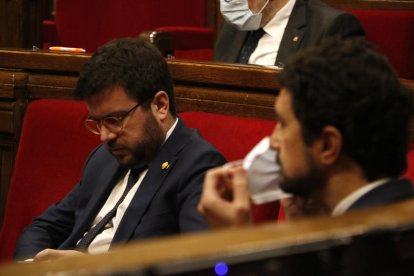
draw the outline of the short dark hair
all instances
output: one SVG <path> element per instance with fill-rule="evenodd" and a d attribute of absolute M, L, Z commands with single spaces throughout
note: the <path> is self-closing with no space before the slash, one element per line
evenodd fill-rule
<path fill-rule="evenodd" d="M 354 160 L 363 170 L 366 178 L 370 181 L 383 177 L 398 177 L 406 168 L 406 158 L 409 142 L 409 123 L 412 113 L 412 94 L 402 86 L 396 74 L 385 57 L 379 53 L 363 39 L 348 39 L 344 40 L 337 37 L 324 41 L 318 46 L 303 51 L 288 62 L 280 75 L 280 84 L 287 89 L 292 96 L 292 108 L 301 125 L 303 138 L 306 144 L 310 145 L 321 133 L 323 127 L 330 125 L 336 127 L 341 133 L 343 140 L 343 147 L 342 152 Z"/>
<path fill-rule="evenodd" d="M 90 58 L 82 69 L 80 75 L 74 94 L 75 98 L 80 99 L 84 99 L 95 94 L 97 94 L 118 85 L 125 89 L 127 94 L 133 99 L 140 103 L 148 102 L 159 91 L 164 91 L 168 94 L 170 103 L 170 113 L 176 117 L 176 109 L 172 78 L 166 62 L 159 51 L 152 44 L 140 39 L 125 38 L 114 40 L 100 47 L 94 55 Z M 142 106 L 150 106 L 145 104 Z"/>

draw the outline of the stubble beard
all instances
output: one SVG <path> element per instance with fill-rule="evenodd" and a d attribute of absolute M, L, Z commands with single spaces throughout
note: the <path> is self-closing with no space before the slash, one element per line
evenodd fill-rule
<path fill-rule="evenodd" d="M 160 126 L 152 113 L 149 114 L 143 125 L 143 133 L 141 141 L 134 146 L 131 150 L 132 157 L 128 159 L 123 161 L 119 160 L 122 165 L 132 168 L 132 167 L 143 166 L 143 165 L 148 166 L 158 153 L 165 140 L 165 135 L 162 130 L 161 126 Z"/>
<path fill-rule="evenodd" d="M 314 194 L 321 190 L 325 185 L 327 181 L 326 173 L 319 169 L 309 155 L 306 155 L 307 168 L 308 168 L 307 172 L 303 175 L 298 177 L 289 177 L 284 173 L 283 162 L 279 161 L 281 169 L 281 173 L 282 179 L 280 185 L 281 189 L 285 192 L 288 193 L 305 198 L 310 198 Z"/>

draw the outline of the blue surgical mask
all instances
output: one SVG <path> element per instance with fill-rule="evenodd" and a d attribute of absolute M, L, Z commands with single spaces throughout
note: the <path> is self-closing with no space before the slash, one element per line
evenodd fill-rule
<path fill-rule="evenodd" d="M 258 30 L 260 27 L 262 16 L 262 12 L 269 2 L 269 0 L 267 0 L 263 7 L 262 7 L 258 13 L 254 14 L 249 8 L 248 4 L 248 0 L 220 0 L 220 6 L 221 12 L 224 18 L 228 21 L 234 25 L 240 30 L 247 31 L 254 30 Z"/>

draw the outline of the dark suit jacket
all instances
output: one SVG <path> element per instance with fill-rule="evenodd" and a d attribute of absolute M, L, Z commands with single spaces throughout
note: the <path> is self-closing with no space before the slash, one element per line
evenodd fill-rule
<path fill-rule="evenodd" d="M 183 232 L 194 231 L 207 228 L 207 225 L 197 212 L 196 208 L 200 196 L 205 170 L 223 164 L 226 160 L 214 147 L 201 138 L 197 131 L 187 128 L 180 119 L 175 129 L 158 154 L 151 162 L 147 173 L 124 215 L 114 237 L 111 245 L 146 238 Z M 119 179 L 126 171 L 102 144 L 90 155 L 84 168 L 82 179 L 62 201 L 53 205 L 33 222 L 22 234 L 16 247 L 15 258 L 20 259 L 33 256 L 43 249 L 48 248 L 70 249 L 75 247 L 77 242 L 87 230 Z M 162 169 L 162 164 L 167 161 L 171 165 L 166 169 Z"/>
<path fill-rule="evenodd" d="M 317 0 L 297 0 L 291 14 L 279 47 L 275 65 L 285 64 L 288 58 L 298 51 L 307 47 L 317 44 L 321 39 L 335 35 L 339 35 L 343 37 L 358 36 L 365 36 L 364 31 L 358 20 L 352 15 L 343 11 L 337 10 L 326 5 Z M 246 38 L 248 31 L 240 31 L 230 23 L 223 21 L 223 25 L 216 42 L 214 52 L 214 60 L 222 62 L 237 62 L 239 54 Z"/>
<path fill-rule="evenodd" d="M 399 250 L 404 240 L 405 234 L 385 228 L 370 232 L 360 236 L 355 236 L 350 244 L 346 246 L 334 248 L 329 251 L 330 262 L 322 262 L 325 271 L 325 275 L 384 275 L 412 275 L 413 267 L 411 266 L 410 274 L 406 269 L 408 268 L 404 265 L 404 255 Z M 355 202 L 348 211 L 389 204 L 414 197 L 414 191 L 410 180 L 404 179 L 392 179 L 392 180 L 370 191 Z M 405 239 L 405 244 L 409 239 Z M 380 212 L 377 216 L 381 216 Z M 314 267 L 316 262 L 313 262 Z"/>
<path fill-rule="evenodd" d="M 406 179 L 392 179 L 386 183 L 372 190 L 360 198 L 350 207 L 349 211 L 354 210 L 370 207 L 378 206 L 397 202 L 398 201 L 414 197 L 414 190 L 410 180 Z"/>
<path fill-rule="evenodd" d="M 412 275 L 413 267 L 411 265 L 411 273 L 407 272 L 407 267 L 402 265 L 405 256 L 400 248 L 402 241 L 410 241 L 409 236 L 385 227 L 361 235 L 357 235 L 348 240 L 344 239 L 342 244 L 336 244 L 334 242 L 327 240 L 325 245 L 329 245 L 322 250 L 318 249 L 318 245 L 314 246 L 314 250 L 306 253 L 288 256 L 281 260 L 282 265 L 280 275 L 300 276 L 305 275 L 330 276 L 342 276 L 389 275 Z M 409 180 L 403 179 L 392 179 L 392 180 L 370 191 L 355 202 L 348 211 L 389 204 L 414 197 L 414 190 Z M 378 212 L 378 216 L 383 215 Z"/>

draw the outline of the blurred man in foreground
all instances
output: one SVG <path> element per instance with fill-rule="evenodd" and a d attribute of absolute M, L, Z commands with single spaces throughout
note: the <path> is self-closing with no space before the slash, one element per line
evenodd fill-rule
<path fill-rule="evenodd" d="M 410 180 L 398 179 L 406 167 L 406 157 L 409 141 L 409 121 L 412 109 L 410 93 L 403 87 L 385 57 L 379 54 L 361 39 L 346 40 L 330 39 L 297 55 L 287 63 L 280 76 L 281 91 L 275 102 L 275 112 L 278 123 L 270 139 L 270 146 L 276 150 L 282 178 L 281 187 L 284 191 L 293 194 L 293 197 L 281 201 L 288 217 L 319 214 L 339 215 L 352 210 L 386 204 L 409 198 L 414 195 Z M 201 200 L 198 209 L 212 226 L 241 225 L 249 223 L 251 218 L 250 201 L 246 173 L 242 167 L 221 167 L 209 171 L 206 176 Z"/>

